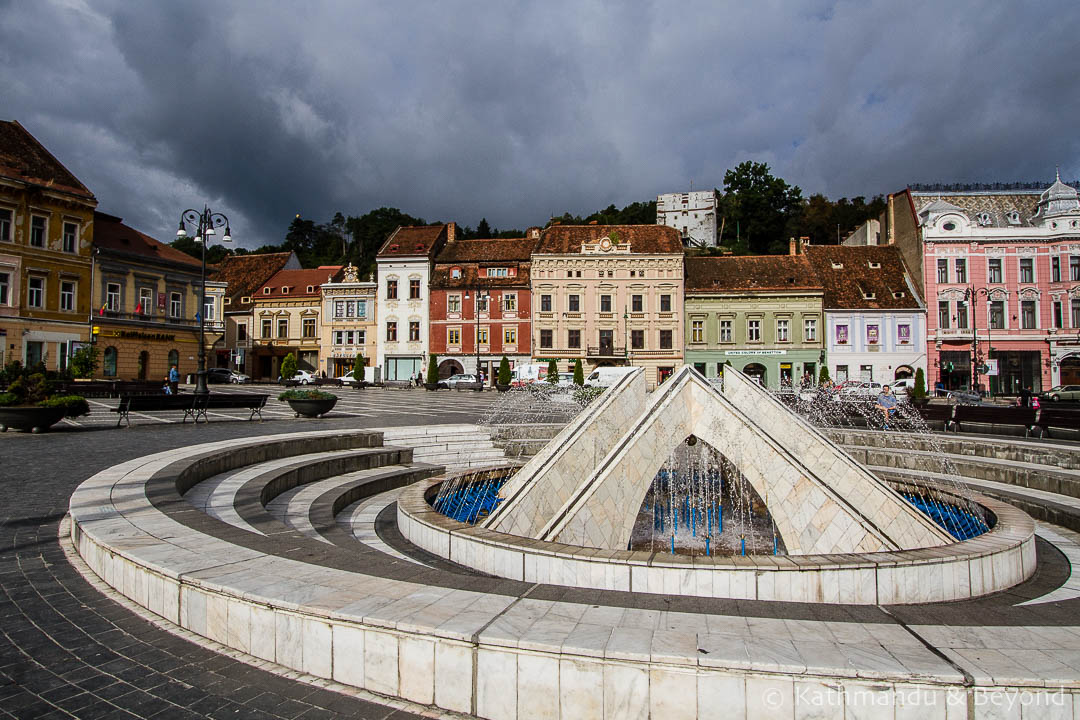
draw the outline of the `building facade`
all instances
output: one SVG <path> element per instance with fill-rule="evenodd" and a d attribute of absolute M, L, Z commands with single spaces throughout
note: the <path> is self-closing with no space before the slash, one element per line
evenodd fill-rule
<path fill-rule="evenodd" d="M 431 284 L 430 352 L 438 357 L 440 378 L 461 372 L 480 373 L 488 385 L 494 384 L 502 357 L 506 356 L 511 366 L 530 361 L 532 301 L 530 289 L 531 254 L 539 239 L 540 228 L 530 228 L 523 238 L 453 240 L 448 242 L 436 258 Z"/>
<path fill-rule="evenodd" d="M 821 364 L 826 362 L 823 340 L 823 288 L 806 257 L 802 255 L 770 256 L 687 257 L 686 262 L 685 347 L 686 362 L 708 377 L 718 377 L 726 363 L 756 379 L 764 386 L 774 388 L 798 383 L 805 373 L 816 380 Z"/>
<path fill-rule="evenodd" d="M 96 197 L 18 122 L 0 122 L 0 366 L 16 360 L 28 366 L 41 362 L 50 370 L 65 369 L 72 352 L 90 337 L 92 248 Z"/>
<path fill-rule="evenodd" d="M 212 280 L 225 286 L 222 317 L 224 321 L 224 338 L 218 351 L 225 353 L 222 359 L 216 352 L 214 359 L 216 366 L 226 367 L 251 376 L 255 375 L 251 351 L 258 328 L 255 322 L 253 296 L 279 270 L 300 270 L 301 266 L 294 252 L 263 254 L 227 255 L 211 274 Z"/>
<path fill-rule="evenodd" d="M 926 309 L 897 247 L 871 246 L 809 246 L 805 252 L 822 285 L 825 322 L 824 341 L 830 376 L 836 383 L 850 379 L 886 383 L 913 376 L 920 367 L 926 374 Z"/>
<path fill-rule="evenodd" d="M 542 231 L 532 257 L 532 330 L 533 358 L 541 362 L 555 358 L 561 371 L 571 371 L 577 359 L 582 359 L 586 372 L 603 365 L 634 365 L 646 368 L 646 380 L 652 388 L 670 376 L 683 361 L 683 250 L 678 231 L 666 226 L 552 226 Z"/>
<path fill-rule="evenodd" d="M 373 277 L 365 281 L 360 279 L 357 268 L 349 263 L 334 281 L 323 283 L 321 287 L 323 304 L 320 337 L 324 370 L 329 377 L 340 377 L 353 369 L 358 355 L 363 357 L 365 367 L 374 367 L 376 363 L 377 343 L 376 306 L 376 284 Z M 357 373 L 356 377 L 359 381 L 365 379 Z"/>
<path fill-rule="evenodd" d="M 377 321 L 378 327 L 377 364 L 385 381 L 407 381 L 421 373 L 425 375 L 430 333 L 430 279 L 434 259 L 446 244 L 456 238 L 456 223 L 441 225 L 398 227 L 385 241 L 377 255 Z"/>
<path fill-rule="evenodd" d="M 256 328 L 252 349 L 253 359 L 253 379 L 275 381 L 280 375 L 282 360 L 291 353 L 296 357 L 298 369 L 327 374 L 327 361 L 323 356 L 319 330 L 323 323 L 322 318 L 323 298 L 320 285 L 332 282 L 341 275 L 342 266 L 321 266 L 315 269 L 281 270 L 274 274 L 252 297 L 254 321 Z"/>
<path fill-rule="evenodd" d="M 713 247 L 718 244 L 717 221 L 718 200 L 715 190 L 664 194 L 657 196 L 657 224 L 673 228 L 678 231 L 684 244 L 702 247 Z"/>
<path fill-rule="evenodd" d="M 207 282 L 207 301 L 200 307 L 201 262 L 124 224 L 121 218 L 97 212 L 95 218 L 93 303 L 96 308 L 92 315 L 93 337 L 99 351 L 100 366 L 94 376 L 130 380 L 164 379 L 172 365 L 176 365 L 182 377 L 196 372 L 199 352 L 199 321 L 204 321 L 204 335 L 207 347 L 212 349 L 222 334 L 221 301 L 224 284 Z"/>
<path fill-rule="evenodd" d="M 928 360 L 934 382 L 948 389 L 980 388 L 994 395 L 1015 395 L 1025 386 L 1037 392 L 1058 384 L 1080 381 L 1080 202 L 1075 189 L 1058 180 L 1044 190 L 938 190 L 930 188 L 908 191 L 921 243 L 928 314 Z"/>

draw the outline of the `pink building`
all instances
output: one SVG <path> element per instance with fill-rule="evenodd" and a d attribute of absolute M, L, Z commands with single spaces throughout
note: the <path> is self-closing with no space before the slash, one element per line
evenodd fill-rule
<path fill-rule="evenodd" d="M 890 213 L 910 210 L 915 219 L 916 243 L 906 243 L 913 238 L 894 237 L 890 242 L 917 247 L 922 263 L 927 311 L 928 385 L 939 383 L 947 389 L 988 388 L 993 395 L 1015 395 L 1024 386 L 1038 392 L 1054 385 L 1080 383 L 1080 202 L 1076 190 L 1058 180 L 1046 189 L 994 189 L 951 191 L 942 189 L 910 189 L 890 197 Z"/>

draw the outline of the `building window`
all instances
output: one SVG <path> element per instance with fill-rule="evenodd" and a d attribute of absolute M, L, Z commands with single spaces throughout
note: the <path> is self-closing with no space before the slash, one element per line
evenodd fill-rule
<path fill-rule="evenodd" d="M 77 251 L 77 241 L 78 227 L 76 223 L 68 222 L 63 223 L 63 252 L 74 253 Z"/>
<path fill-rule="evenodd" d="M 386 328 L 386 340 L 390 342 L 397 342 L 397 322 L 388 322 Z"/>
<path fill-rule="evenodd" d="M 12 226 L 13 214 L 10 209 L 0 208 L 0 242 L 12 242 Z"/>
<path fill-rule="evenodd" d="M 948 329 L 951 327 L 950 318 L 950 312 L 949 303 L 946 301 L 939 301 L 938 306 L 938 326 L 942 329 Z"/>
<path fill-rule="evenodd" d="M 450 277 L 453 279 L 460 279 L 462 274 L 460 268 L 455 267 L 450 270 Z"/>
<path fill-rule="evenodd" d="M 553 346 L 553 331 L 549 329 L 542 329 L 540 332 L 540 347 L 544 349 L 551 349 Z"/>
<path fill-rule="evenodd" d="M 990 329 L 1005 329 L 1004 320 L 1005 314 L 1003 301 L 991 301 L 989 304 L 989 325 Z"/>
<path fill-rule="evenodd" d="M 672 349 L 672 340 L 673 334 L 671 329 L 661 329 L 659 335 L 660 349 L 668 350 Z"/>
<path fill-rule="evenodd" d="M 261 324 L 261 337 L 266 338 L 270 338 L 272 333 L 272 321 L 269 319 L 262 319 Z"/>
<path fill-rule="evenodd" d="M 580 295 L 568 295 L 568 312 L 580 312 Z"/>
<path fill-rule="evenodd" d="M 32 216 L 31 220 L 30 235 L 30 246 L 44 248 L 45 247 L 46 229 L 47 222 L 45 217 L 41 216 Z"/>
<path fill-rule="evenodd" d="M 302 338 L 309 339 L 315 338 L 316 334 L 316 323 L 315 318 L 302 318 Z"/>
<path fill-rule="evenodd" d="M 875 324 L 866 325 L 866 341 L 868 345 L 878 345 L 880 341 L 879 329 L 879 325 Z"/>
<path fill-rule="evenodd" d="M 106 301 L 105 305 L 107 310 L 111 312 L 118 312 L 120 308 L 120 283 L 107 283 L 106 290 Z"/>
<path fill-rule="evenodd" d="M 960 258 L 955 260 L 955 270 L 956 282 L 960 284 L 964 284 L 967 282 L 966 273 L 966 259 Z"/>
<path fill-rule="evenodd" d="M 1061 266 L 1060 257 L 1056 256 L 1051 258 L 1051 282 L 1061 282 Z"/>
<path fill-rule="evenodd" d="M 409 280 L 409 299 L 413 300 L 420 299 L 420 279 L 414 278 Z"/>
<path fill-rule="evenodd" d="M 508 268 L 502 267 L 493 267 L 486 269 L 486 273 L 487 277 L 508 277 Z"/>
<path fill-rule="evenodd" d="M 660 312 L 672 312 L 672 304 L 671 300 L 672 298 L 670 294 L 661 294 L 660 297 Z"/>
<path fill-rule="evenodd" d="M 478 336 L 478 345 L 489 345 L 489 330 L 486 328 L 478 328 L 477 332 Z"/>
<path fill-rule="evenodd" d="M 504 331 L 504 341 L 503 341 L 505 345 L 516 345 L 516 328 L 505 328 Z"/>
<path fill-rule="evenodd" d="M 447 313 L 460 313 L 461 309 L 461 296 L 457 294 L 452 294 L 447 296 Z"/>
<path fill-rule="evenodd" d="M 238 323 L 236 333 L 238 342 L 245 342 L 247 339 L 247 327 L 246 323 Z"/>
<path fill-rule="evenodd" d="M 386 285 L 386 299 L 398 299 L 398 284 L 396 279 L 388 279 Z"/>
<path fill-rule="evenodd" d="M 203 315 L 202 320 L 212 322 L 216 319 L 216 307 L 213 296 L 204 296 L 203 301 Z"/>
<path fill-rule="evenodd" d="M 74 281 L 61 281 L 60 288 L 60 309 L 64 311 L 73 311 L 75 308 L 75 301 L 76 287 Z M 1 300 L 0 304 L 4 304 Z"/>
<path fill-rule="evenodd" d="M 28 277 L 27 298 L 27 306 L 34 308 L 44 308 L 44 295 L 45 279 L 41 277 L 32 277 Z"/>
<path fill-rule="evenodd" d="M 118 354 L 116 348 L 111 346 L 106 348 L 103 354 L 103 374 L 107 377 L 115 377 L 117 374 L 117 364 Z"/>
<path fill-rule="evenodd" d="M 1080 328 L 1080 299 L 1071 299 L 1071 328 Z"/>
<path fill-rule="evenodd" d="M 789 334 L 789 329 L 790 321 L 785 319 L 781 319 L 776 321 L 776 326 L 777 342 L 789 342 L 790 339 Z"/>
<path fill-rule="evenodd" d="M 1021 325 L 1022 329 L 1034 329 L 1037 327 L 1036 320 L 1036 303 L 1032 300 L 1021 301 Z"/>
<path fill-rule="evenodd" d="M 277 338 L 288 338 L 289 334 L 288 329 L 288 318 L 280 318 L 277 322 Z"/>
<path fill-rule="evenodd" d="M 409 326 L 409 342 L 416 342 L 420 341 L 420 321 L 410 321 Z"/>
<path fill-rule="evenodd" d="M 816 341 L 817 320 L 812 318 L 804 320 L 804 337 L 805 341 L 812 342 Z"/>
<path fill-rule="evenodd" d="M 959 329 L 966 329 L 969 327 L 968 318 L 968 303 L 964 301 L 958 301 L 956 304 L 956 320 L 957 318 L 956 327 Z"/>
<path fill-rule="evenodd" d="M 836 344 L 844 345 L 848 344 L 848 324 L 838 324 L 835 326 L 836 340 Z"/>
<path fill-rule="evenodd" d="M 1052 305 L 1053 327 L 1059 329 L 1063 329 L 1063 307 L 1061 301 L 1054 301 Z"/>
<path fill-rule="evenodd" d="M 1022 283 L 1033 283 L 1034 281 L 1033 258 L 1021 258 L 1019 262 L 1020 277 L 1019 281 Z"/>
<path fill-rule="evenodd" d="M 1080 281 L 1080 256 L 1070 256 L 1070 280 L 1074 282 Z"/>
<path fill-rule="evenodd" d="M 182 298 L 180 292 L 172 292 L 170 296 L 170 317 L 175 318 L 180 318 L 182 315 Z"/>
<path fill-rule="evenodd" d="M 507 312 L 512 312 L 516 311 L 516 293 L 504 293 L 503 298 L 503 310 Z"/>
<path fill-rule="evenodd" d="M 861 380 L 865 382 L 873 382 L 873 365 L 860 365 Z"/>
<path fill-rule="evenodd" d="M 729 343 L 733 342 L 733 324 L 731 320 L 720 320 L 719 327 L 720 343 Z"/>
<path fill-rule="evenodd" d="M 897 324 L 897 342 L 901 345 L 906 345 L 911 343 L 911 326 L 908 324 Z"/>
<path fill-rule="evenodd" d="M 612 312 L 612 299 L 611 295 L 604 294 L 600 296 L 600 311 L 603 312 L 608 313 Z"/>
<path fill-rule="evenodd" d="M 948 259 L 937 259 L 937 281 L 940 285 L 948 282 Z"/>
<path fill-rule="evenodd" d="M 144 316 L 152 314 L 153 292 L 151 288 L 140 288 L 139 301 L 136 312 Z"/>
<path fill-rule="evenodd" d="M 994 284 L 999 284 L 1003 282 L 1002 277 L 1002 263 L 1001 259 L 996 258 L 988 260 L 988 282 Z"/>
<path fill-rule="evenodd" d="M 631 330 L 631 348 L 635 350 L 644 349 L 644 338 L 645 334 L 644 330 Z"/>
<path fill-rule="evenodd" d="M 759 342 L 761 339 L 761 320 L 748 320 L 747 329 L 748 341 L 753 342 Z"/>
<path fill-rule="evenodd" d="M 541 301 L 540 306 L 541 312 L 551 312 L 552 304 L 552 296 L 549 294 L 541 295 Z"/>
<path fill-rule="evenodd" d="M 696 343 L 700 343 L 704 342 L 704 320 L 693 320 L 691 323 L 691 342 Z"/>
<path fill-rule="evenodd" d="M 448 328 L 447 333 L 447 343 L 451 346 L 460 346 L 461 342 L 461 333 L 460 328 Z"/>
<path fill-rule="evenodd" d="M 643 307 L 643 296 L 639 294 L 631 295 L 631 311 L 637 313 L 644 312 Z"/>
<path fill-rule="evenodd" d="M 568 330 L 568 347 L 572 349 L 579 349 L 581 346 L 581 331 L 578 329 Z"/>
<path fill-rule="evenodd" d="M 6 272 L 2 272 L 0 275 L 0 306 L 6 306 L 10 304 L 9 291 L 10 293 L 10 275 Z"/>

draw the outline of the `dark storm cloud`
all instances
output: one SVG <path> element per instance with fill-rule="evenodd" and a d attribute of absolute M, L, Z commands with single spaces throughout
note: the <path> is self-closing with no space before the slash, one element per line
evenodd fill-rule
<path fill-rule="evenodd" d="M 20 120 L 96 192 L 103 209 L 164 240 L 173 232 L 180 209 L 205 202 L 230 214 L 235 234 L 248 247 L 279 240 L 296 212 L 317 220 L 391 204 L 415 215 L 475 225 L 483 214 L 499 228 L 542 223 L 550 213 L 584 212 L 687 188 L 721 186 L 724 170 L 745 159 L 763 160 L 807 194 L 869 195 L 896 190 L 913 181 L 989 181 L 1051 177 L 1056 163 L 1069 178 L 1080 174 L 1080 149 L 1073 123 L 1080 101 L 1073 58 L 1079 5 L 1068 0 L 1030 5 L 987 3 L 557 3 L 153 2 L 54 0 L 9 3 L 0 17 L 0 83 L 4 118 Z"/>

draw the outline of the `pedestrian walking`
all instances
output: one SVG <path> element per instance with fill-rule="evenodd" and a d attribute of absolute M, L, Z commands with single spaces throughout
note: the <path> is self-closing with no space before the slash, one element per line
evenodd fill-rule
<path fill-rule="evenodd" d="M 170 394 L 178 394 L 179 376 L 177 367 L 174 363 L 170 369 L 168 376 L 168 383 L 170 390 Z"/>

